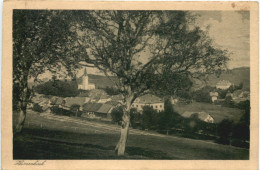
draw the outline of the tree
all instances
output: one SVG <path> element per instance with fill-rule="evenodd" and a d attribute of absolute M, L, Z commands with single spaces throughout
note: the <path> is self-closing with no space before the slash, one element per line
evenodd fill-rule
<path fill-rule="evenodd" d="M 232 131 L 233 125 L 233 121 L 226 119 L 222 120 L 218 125 L 217 128 L 217 132 L 220 138 L 219 137 L 219 142 L 223 144 L 229 144 Z"/>
<path fill-rule="evenodd" d="M 18 98 L 14 102 L 21 103 L 18 108 L 22 108 L 20 123 L 17 129 L 21 129 L 26 112 L 26 102 L 29 97 L 27 85 L 27 79 L 29 72 L 36 73 L 42 72 L 44 66 L 50 69 L 59 67 L 58 63 L 65 65 L 66 69 L 71 72 L 73 66 L 77 66 L 77 61 L 82 60 L 86 62 L 85 66 L 96 67 L 109 77 L 109 75 L 115 75 L 118 79 L 115 83 L 119 91 L 124 96 L 124 100 L 122 104 L 123 112 L 121 127 L 121 135 L 115 149 L 118 155 L 124 155 L 130 121 L 130 109 L 132 104 L 136 98 L 149 92 L 149 91 L 170 92 L 173 94 L 180 89 L 187 89 L 191 86 L 193 78 L 199 78 L 207 74 L 220 71 L 225 68 L 226 61 L 228 60 L 227 51 L 217 48 L 208 36 L 206 32 L 197 27 L 192 22 L 196 19 L 192 15 L 184 11 L 118 11 L 44 11 L 18 12 L 14 14 L 14 85 Z M 39 71 L 33 71 L 38 68 Z"/>
<path fill-rule="evenodd" d="M 111 113 L 112 121 L 116 123 L 120 123 L 122 121 L 123 109 L 122 107 L 117 107 L 113 109 Z"/>
<path fill-rule="evenodd" d="M 143 110 L 141 117 L 141 125 L 143 129 L 154 129 L 156 121 L 155 122 L 156 118 L 155 120 L 157 114 L 158 114 L 156 110 L 155 110 L 150 106 L 145 106 L 144 105 Z"/>
<path fill-rule="evenodd" d="M 18 124 L 16 126 L 15 132 L 19 132 L 21 131 L 25 120 L 27 104 L 29 102 L 32 91 L 28 86 L 28 79 L 33 78 L 36 83 L 38 75 L 48 70 L 56 74 L 65 67 L 67 72 L 71 74 L 73 68 L 77 67 L 77 59 L 80 55 L 82 49 L 74 48 L 77 42 L 74 41 L 77 34 L 72 24 L 74 23 L 70 20 L 71 12 L 60 11 L 34 10 L 14 10 L 13 15 L 13 110 L 17 111 L 19 114 Z"/>
<path fill-rule="evenodd" d="M 158 118 L 158 126 L 159 130 L 166 130 L 166 131 L 168 135 L 168 131 L 175 127 L 176 128 L 180 125 L 181 121 L 181 116 L 176 112 L 174 110 L 170 100 L 168 99 L 166 99 L 164 105 L 164 111 L 159 113 Z"/>
<path fill-rule="evenodd" d="M 35 91 L 40 94 L 50 95 L 64 97 L 74 97 L 78 95 L 79 93 L 78 86 L 77 88 L 77 83 L 74 81 L 67 81 L 65 82 L 61 80 L 53 80 L 42 84 L 40 84 L 34 88 Z"/>
<path fill-rule="evenodd" d="M 190 87 L 191 83 L 193 78 L 199 78 L 207 74 L 218 72 L 225 68 L 227 59 L 227 51 L 217 48 L 208 36 L 206 32 L 191 24 L 196 19 L 192 15 L 184 11 L 86 11 L 78 11 L 77 16 L 79 21 L 78 28 L 80 31 L 80 36 L 79 40 L 84 48 L 86 48 L 85 57 L 86 66 L 93 66 L 98 68 L 107 75 L 116 75 L 119 81 L 115 82 L 120 92 L 124 96 L 123 109 L 123 114 L 121 128 L 121 135 L 115 149 L 118 155 L 124 155 L 130 121 L 130 109 L 132 104 L 136 98 L 150 91 L 171 91 L 173 94 L 176 90 Z"/>

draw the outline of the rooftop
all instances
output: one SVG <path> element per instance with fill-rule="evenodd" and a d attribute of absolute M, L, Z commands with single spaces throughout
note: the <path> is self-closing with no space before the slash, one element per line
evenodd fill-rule
<path fill-rule="evenodd" d="M 163 99 L 160 98 L 156 96 L 151 94 L 146 94 L 148 95 L 144 95 L 140 97 L 138 97 L 135 101 L 135 103 L 152 104 L 155 103 L 162 103 L 164 102 Z"/>

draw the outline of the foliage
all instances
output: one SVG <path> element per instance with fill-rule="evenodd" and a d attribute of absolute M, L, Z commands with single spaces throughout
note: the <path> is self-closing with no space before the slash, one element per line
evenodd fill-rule
<path fill-rule="evenodd" d="M 181 117 L 178 113 L 174 111 L 173 107 L 169 99 L 168 98 L 165 102 L 164 107 L 164 111 L 159 113 L 157 117 L 157 120 L 158 130 L 162 131 L 165 130 L 170 130 L 172 128 L 179 128 L 181 126 L 181 122 L 182 118 Z"/>
<path fill-rule="evenodd" d="M 211 96 L 210 97 L 210 92 L 214 90 L 214 88 L 207 86 L 203 87 L 203 88 L 198 90 L 194 92 L 193 93 L 192 95 L 194 100 L 196 100 L 198 102 L 212 103 Z"/>
<path fill-rule="evenodd" d="M 140 112 L 138 112 L 136 108 L 131 108 L 130 113 L 130 122 L 132 127 L 135 128 L 140 128 L 141 126 L 141 116 L 142 116 Z"/>
<path fill-rule="evenodd" d="M 14 10 L 13 13 L 13 108 L 19 112 L 19 121 L 16 127 L 16 131 L 20 132 L 24 123 L 24 120 L 26 116 L 26 109 L 32 93 L 28 86 L 28 79 L 32 78 L 37 83 L 38 76 L 48 70 L 55 74 L 59 73 L 63 70 L 67 71 L 67 75 L 72 76 L 73 69 L 78 67 L 79 58 L 82 56 L 82 48 L 73 48 L 77 43 L 75 27 L 73 27 L 74 22 L 71 19 L 71 12 L 67 11 L 34 10 Z"/>
<path fill-rule="evenodd" d="M 111 96 L 112 95 L 116 95 L 120 94 L 120 91 L 118 89 L 111 87 L 106 87 L 104 90 L 107 94 Z"/>
<path fill-rule="evenodd" d="M 112 121 L 119 124 L 122 120 L 123 111 L 123 107 L 121 106 L 119 107 L 117 107 L 113 109 L 111 113 Z"/>
<path fill-rule="evenodd" d="M 45 83 L 39 85 L 35 87 L 35 91 L 40 94 L 50 95 L 54 96 L 65 97 L 74 97 L 78 95 L 79 93 L 77 86 L 77 83 L 73 81 L 67 81 L 67 82 L 60 80 L 52 80 Z"/>
<path fill-rule="evenodd" d="M 141 123 L 142 129 L 154 129 L 156 128 L 155 124 L 156 126 L 156 117 L 158 113 L 156 113 L 158 112 L 151 107 L 149 106 L 145 106 L 144 105 L 142 114 L 141 119 Z"/>
<path fill-rule="evenodd" d="M 233 121 L 226 119 L 225 119 L 219 123 L 217 129 L 217 133 L 219 137 L 218 143 L 219 142 L 223 144 L 228 144 L 230 143 L 230 139 L 231 137 L 233 125 Z"/>

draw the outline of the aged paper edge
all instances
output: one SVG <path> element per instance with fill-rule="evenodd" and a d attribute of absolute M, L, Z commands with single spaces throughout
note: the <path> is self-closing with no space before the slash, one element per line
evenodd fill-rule
<path fill-rule="evenodd" d="M 4 2 L 3 17 L 3 38 L 2 81 L 2 153 L 2 169 L 29 169 L 112 169 L 258 169 L 258 129 L 259 125 L 258 108 L 259 101 L 258 82 L 259 82 L 258 69 L 259 58 L 258 53 L 259 42 L 258 21 L 258 2 L 202 2 L 158 2 L 152 1 L 140 2 L 132 2 L 128 1 L 124 2 L 95 1 L 84 2 L 74 1 L 76 2 L 66 1 L 17 1 L 12 0 Z M 118 9 L 127 10 L 228 10 L 232 11 L 237 10 L 250 10 L 250 70 L 251 110 L 250 133 L 250 159 L 241 161 L 239 160 L 185 160 L 157 160 L 151 161 L 135 160 L 48 160 L 44 166 L 16 166 L 12 156 L 13 149 L 12 142 L 12 9 L 79 9 L 120 10 Z"/>

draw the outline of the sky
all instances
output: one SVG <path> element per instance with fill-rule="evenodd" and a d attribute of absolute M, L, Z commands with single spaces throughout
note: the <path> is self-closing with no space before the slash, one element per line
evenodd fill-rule
<path fill-rule="evenodd" d="M 238 67 L 249 67 L 250 62 L 250 16 L 249 12 L 243 11 L 245 12 L 227 11 L 198 11 L 193 13 L 200 15 L 197 20 L 197 22 L 200 26 L 205 28 L 209 25 L 210 26 L 209 31 L 209 36 L 215 40 L 216 45 L 228 50 L 231 54 L 230 57 L 231 61 L 229 61 L 228 66 L 230 69 Z"/>
<path fill-rule="evenodd" d="M 250 63 L 250 38 L 249 40 L 250 34 L 250 16 L 249 12 L 245 11 L 241 12 L 233 11 L 195 11 L 194 14 L 198 15 L 197 20 L 197 24 L 203 29 L 209 26 L 209 35 L 214 41 L 217 46 L 228 50 L 230 54 L 230 60 L 228 63 L 228 68 L 231 69 L 239 67 L 249 67 Z M 88 68 L 88 73 L 93 74 L 101 74 L 97 69 Z M 83 74 L 83 69 L 79 71 L 79 74 Z"/>
<path fill-rule="evenodd" d="M 230 52 L 230 60 L 228 63 L 228 68 L 231 69 L 239 67 L 249 67 L 250 61 L 249 63 L 250 55 L 250 41 L 249 37 L 250 33 L 249 34 L 250 28 L 250 14 L 246 11 L 242 12 L 232 11 L 195 11 L 191 13 L 198 15 L 196 22 L 202 29 L 206 29 L 209 25 L 209 35 L 214 41 L 216 46 L 226 49 Z M 98 69 L 92 68 L 87 68 L 88 74 L 94 74 L 103 75 Z M 82 70 L 78 70 L 77 76 L 81 76 L 84 72 L 84 68 L 80 69 Z M 143 54 L 146 58 L 149 54 L 149 52 L 144 52 Z"/>

